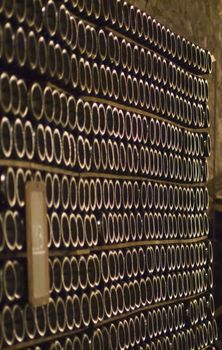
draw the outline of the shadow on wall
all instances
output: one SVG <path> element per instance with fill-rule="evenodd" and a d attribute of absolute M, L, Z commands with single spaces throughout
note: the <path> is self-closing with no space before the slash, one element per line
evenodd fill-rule
<path fill-rule="evenodd" d="M 216 185 L 215 189 L 222 194 L 222 183 L 221 179 L 222 169 L 222 87 L 222 0 L 167 0 L 131 0 L 130 2 L 146 11 L 153 17 L 160 21 L 162 24 L 190 40 L 203 47 L 209 49 L 216 59 L 217 63 L 214 67 L 213 73 L 209 78 L 209 103 L 211 122 L 211 126 L 210 131 L 212 143 L 211 156 L 208 161 L 209 163 L 209 185 L 210 193 L 213 194 L 212 189 L 213 189 L 212 182 L 215 176 Z M 214 154 L 216 158 L 215 161 L 215 174 L 214 171 Z M 216 116 L 215 127 L 214 126 L 214 116 Z"/>

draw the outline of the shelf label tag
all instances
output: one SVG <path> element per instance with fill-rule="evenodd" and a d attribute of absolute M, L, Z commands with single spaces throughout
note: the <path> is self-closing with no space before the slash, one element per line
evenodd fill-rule
<path fill-rule="evenodd" d="M 45 182 L 37 182 L 31 181 L 26 183 L 25 191 L 26 199 L 26 231 L 27 253 L 28 286 L 29 303 L 34 307 L 46 304 L 49 302 L 49 275 L 48 252 L 48 233 L 47 218 L 46 195 Z"/>

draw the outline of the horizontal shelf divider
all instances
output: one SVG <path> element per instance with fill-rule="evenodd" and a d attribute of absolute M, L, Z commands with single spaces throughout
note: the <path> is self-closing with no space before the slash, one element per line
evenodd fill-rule
<path fill-rule="evenodd" d="M 159 179 L 130 175 L 122 175 L 106 173 L 97 172 L 88 172 L 84 171 L 80 172 L 68 170 L 61 168 L 47 165 L 35 162 L 24 161 L 20 160 L 6 159 L 0 159 L 0 167 L 16 167 L 16 168 L 20 167 L 28 169 L 37 170 L 54 173 L 58 174 L 82 178 L 100 178 L 109 179 L 128 180 L 143 181 L 169 185 L 172 185 L 184 187 L 200 187 L 205 185 L 205 183 L 187 183 L 177 182 Z"/>
<path fill-rule="evenodd" d="M 188 130 L 192 132 L 202 133 L 203 132 L 209 132 L 209 128 L 193 128 L 177 123 L 174 121 L 163 117 L 158 114 L 153 113 L 143 109 L 124 104 L 120 103 L 122 102 L 117 102 L 96 96 L 90 96 L 86 95 L 84 96 L 79 96 L 79 98 L 81 98 L 86 101 L 102 103 L 103 104 L 107 104 L 114 107 L 130 112 L 157 119 L 160 121 L 165 121 L 163 122 L 169 123 L 182 129 Z"/>
<path fill-rule="evenodd" d="M 57 249 L 49 249 L 49 257 L 60 256 L 58 257 L 67 256 L 75 256 L 88 255 L 91 253 L 99 252 L 116 249 L 133 248 L 133 247 L 148 246 L 178 244 L 191 244 L 203 242 L 209 239 L 206 235 L 202 237 L 185 239 L 160 240 L 151 240 L 126 242 L 114 244 L 110 244 L 92 247 L 77 248 L 70 250 L 67 248 Z M 26 252 L 4 252 L 0 253 L 0 260 L 11 259 L 22 258 L 26 258 L 27 256 Z"/>

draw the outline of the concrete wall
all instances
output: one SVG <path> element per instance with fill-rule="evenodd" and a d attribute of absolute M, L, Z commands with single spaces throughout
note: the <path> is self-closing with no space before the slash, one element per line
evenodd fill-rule
<path fill-rule="evenodd" d="M 211 122 L 210 132 L 212 137 L 212 147 L 211 156 L 209 160 L 209 167 L 210 173 L 209 188 L 212 195 L 214 185 L 216 193 L 222 192 L 222 0 L 131 0 L 132 3 L 147 11 L 152 16 L 158 20 L 163 24 L 181 35 L 203 47 L 209 49 L 216 59 L 212 75 L 209 78 L 209 102 Z M 215 165 L 215 176 L 214 173 L 214 155 L 216 158 Z M 214 116 L 216 125 L 214 126 Z"/>

